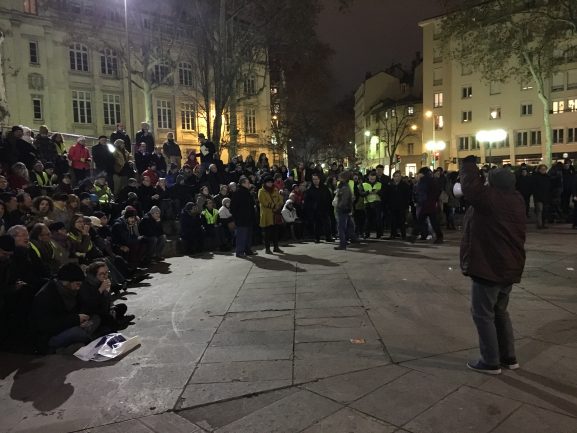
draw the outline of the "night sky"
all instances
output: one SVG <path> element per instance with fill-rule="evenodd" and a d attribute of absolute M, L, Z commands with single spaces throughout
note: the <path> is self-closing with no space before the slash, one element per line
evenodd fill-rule
<path fill-rule="evenodd" d="M 438 0 L 355 0 L 349 12 L 339 13 L 336 0 L 324 0 L 325 8 L 320 17 L 318 29 L 320 39 L 332 46 L 334 53 L 332 68 L 337 86 L 334 93 L 334 97 L 341 97 L 357 88 L 368 71 L 375 73 L 399 61 L 408 66 L 418 51 L 422 51 L 422 35 L 417 23 L 423 19 L 442 14 L 443 9 Z"/>

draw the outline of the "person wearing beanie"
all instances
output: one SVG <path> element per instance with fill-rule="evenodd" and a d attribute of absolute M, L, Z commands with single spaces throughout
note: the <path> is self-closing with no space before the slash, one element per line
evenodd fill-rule
<path fill-rule="evenodd" d="M 86 138 L 83 136 L 79 136 L 75 144 L 70 149 L 68 153 L 68 157 L 71 162 L 71 166 L 75 175 L 75 179 L 77 184 L 89 176 L 90 168 L 90 160 L 91 162 L 90 152 L 86 146 Z"/>
<path fill-rule="evenodd" d="M 116 141 L 121 140 L 123 148 L 127 150 L 130 154 L 131 148 L 131 138 L 127 133 L 123 124 L 118 122 L 116 125 L 116 131 L 110 135 L 110 142 L 115 144 L 116 147 Z"/>
<path fill-rule="evenodd" d="M 526 212 L 524 199 L 520 193 L 515 190 L 515 175 L 506 169 L 494 169 L 489 172 L 487 186 L 476 164 L 476 156 L 469 156 L 463 160 L 463 166 L 460 174 L 461 186 L 464 197 L 470 204 L 464 218 L 463 238 L 461 242 L 460 257 L 462 273 L 472 279 L 471 313 L 478 333 L 481 356 L 479 360 L 467 363 L 469 368 L 478 372 L 495 375 L 501 373 L 501 368 L 514 369 L 519 368 L 515 352 L 513 329 L 507 308 L 513 284 L 520 283 L 525 264 Z"/>
<path fill-rule="evenodd" d="M 31 318 L 32 328 L 36 338 L 36 343 L 39 350 L 44 353 L 52 353 L 72 345 L 85 344 L 91 341 L 100 324 L 100 317 L 96 315 L 89 316 L 79 308 L 77 296 L 81 285 L 85 278 L 84 272 L 79 265 L 71 263 L 63 266 L 58 270 L 56 278 L 49 281 L 38 293 L 35 297 L 32 306 Z"/>
<path fill-rule="evenodd" d="M 114 224 L 112 228 L 112 247 L 115 253 L 121 256 L 127 261 L 130 272 L 134 272 L 138 266 L 148 266 L 150 261 L 147 255 L 148 251 L 148 247 L 147 240 L 139 233 L 138 226 L 138 214 L 136 209 L 131 206 L 127 206 L 123 213 L 123 217 L 118 219 Z"/>
<path fill-rule="evenodd" d="M 161 261 L 165 259 L 162 254 L 166 243 L 166 236 L 164 232 L 161 217 L 161 209 L 157 206 L 152 206 L 149 212 L 145 214 L 143 218 L 140 220 L 138 228 L 140 234 L 146 239 L 148 247 L 147 255 L 154 261 Z"/>

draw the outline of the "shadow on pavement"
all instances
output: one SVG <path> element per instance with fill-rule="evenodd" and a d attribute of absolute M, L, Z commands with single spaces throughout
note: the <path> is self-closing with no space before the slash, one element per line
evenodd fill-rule
<path fill-rule="evenodd" d="M 338 263 L 336 263 L 329 260 L 317 257 L 313 257 L 308 255 L 300 255 L 294 254 L 287 253 L 279 255 L 280 259 L 294 262 L 298 262 L 300 264 L 307 264 L 324 266 L 331 267 L 338 267 L 341 265 Z"/>
<path fill-rule="evenodd" d="M 268 258 L 261 256 L 253 256 L 250 260 L 256 267 L 267 270 L 278 271 L 289 271 L 296 272 L 295 265 L 279 260 L 268 259 Z"/>
<path fill-rule="evenodd" d="M 394 257 L 429 260 L 436 261 L 443 261 L 447 258 L 435 257 L 435 253 L 442 245 L 415 244 L 415 247 L 423 248 L 424 247 L 430 249 L 432 255 L 426 255 L 415 253 L 413 249 L 405 244 L 402 246 L 396 242 L 389 242 L 385 243 L 379 242 L 372 242 L 362 245 L 358 244 L 352 244 L 347 247 L 347 251 L 363 253 L 369 253 L 380 255 Z"/>

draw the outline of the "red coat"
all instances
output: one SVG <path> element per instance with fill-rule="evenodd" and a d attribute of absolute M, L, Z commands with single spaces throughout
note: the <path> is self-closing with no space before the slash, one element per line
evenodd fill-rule
<path fill-rule="evenodd" d="M 77 143 L 71 147 L 68 153 L 68 157 L 71 162 L 71 166 L 73 169 L 86 170 L 90 170 L 90 152 L 85 146 L 80 143 Z M 84 159 L 84 161 L 81 160 Z"/>

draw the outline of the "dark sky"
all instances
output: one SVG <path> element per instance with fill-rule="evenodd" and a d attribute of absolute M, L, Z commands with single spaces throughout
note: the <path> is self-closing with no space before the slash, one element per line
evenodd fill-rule
<path fill-rule="evenodd" d="M 367 71 L 374 73 L 386 68 L 394 62 L 400 62 L 408 66 L 418 50 L 422 51 L 422 35 L 417 23 L 423 19 L 442 14 L 442 8 L 437 0 L 354 0 L 353 4 L 347 12 L 338 12 L 338 0 L 323 0 L 325 8 L 320 17 L 318 29 L 320 38 L 331 46 L 335 52 L 332 67 L 336 82 L 335 97 L 340 97 L 356 88 L 363 80 Z"/>

